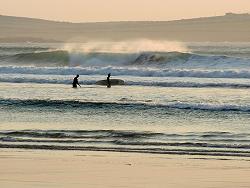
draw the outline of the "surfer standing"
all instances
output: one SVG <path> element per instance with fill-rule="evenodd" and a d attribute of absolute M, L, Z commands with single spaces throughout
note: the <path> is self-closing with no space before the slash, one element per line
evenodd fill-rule
<path fill-rule="evenodd" d="M 111 88 L 111 84 L 110 79 L 111 73 L 109 73 L 107 79 L 107 88 Z"/>
<path fill-rule="evenodd" d="M 75 78 L 73 80 L 73 84 L 72 82 L 73 88 L 77 88 L 77 86 L 78 84 L 81 88 L 81 86 L 78 82 L 79 75 L 77 74 Z"/>

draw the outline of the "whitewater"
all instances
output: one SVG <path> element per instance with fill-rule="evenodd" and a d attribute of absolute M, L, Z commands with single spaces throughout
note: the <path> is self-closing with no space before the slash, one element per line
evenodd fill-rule
<path fill-rule="evenodd" d="M 83 150 L 129 152 L 189 155 L 220 156 L 229 157 L 250 157 L 250 43 L 186 43 L 162 41 L 137 40 L 118 42 L 93 42 L 74 44 L 54 44 L 12 43 L 0 44 L 0 148 L 42 149 L 49 150 Z M 125 80 L 125 86 L 114 86 L 110 89 L 96 85 L 96 81 L 106 79 L 108 72 L 115 78 Z M 79 81 L 83 88 L 72 89 L 71 83 L 76 74 L 80 75 Z"/>

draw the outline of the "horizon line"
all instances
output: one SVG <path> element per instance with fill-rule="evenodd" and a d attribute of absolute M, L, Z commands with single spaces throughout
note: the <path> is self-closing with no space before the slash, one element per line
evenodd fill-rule
<path fill-rule="evenodd" d="M 8 17 L 19 18 L 29 19 L 45 21 L 52 22 L 64 23 L 73 24 L 81 24 L 98 23 L 111 23 L 128 22 L 169 22 L 178 21 L 189 20 L 205 18 L 221 17 L 230 15 L 235 16 L 246 15 L 250 15 L 248 12 L 244 13 L 239 13 L 227 12 L 222 15 L 208 16 L 198 17 L 188 18 L 184 18 L 169 20 L 130 20 L 112 21 L 94 21 L 80 22 L 76 22 L 55 20 L 51 20 L 43 18 L 29 17 L 25 16 L 21 16 L 5 15 L 0 14 L 0 16 Z"/>

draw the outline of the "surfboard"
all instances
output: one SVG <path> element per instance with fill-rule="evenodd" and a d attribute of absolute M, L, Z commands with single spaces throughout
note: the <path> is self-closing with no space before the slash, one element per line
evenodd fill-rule
<path fill-rule="evenodd" d="M 120 79 L 110 79 L 111 85 L 111 86 L 114 85 L 125 85 L 125 81 Z M 107 86 L 107 80 L 99 80 L 101 81 L 97 81 L 96 84 L 96 85 L 100 85 Z"/>

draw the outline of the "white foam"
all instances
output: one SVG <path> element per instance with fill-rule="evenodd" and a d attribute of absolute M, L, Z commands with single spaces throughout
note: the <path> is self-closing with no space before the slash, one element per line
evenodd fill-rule
<path fill-rule="evenodd" d="M 115 76 L 127 76 L 150 77 L 187 77 L 208 78 L 250 78 L 250 71 L 246 70 L 205 70 L 195 69 L 191 70 L 185 69 L 164 69 L 140 67 L 114 67 L 110 66 L 104 67 L 32 67 L 4 66 L 0 66 L 0 74 L 24 74 L 47 75 L 73 75 L 77 74 L 84 75 L 106 75 L 111 72 Z"/>

